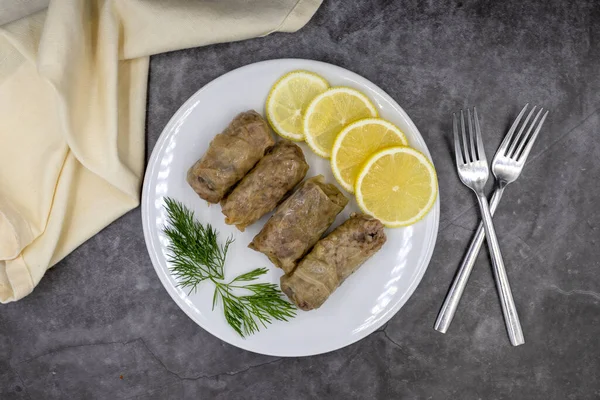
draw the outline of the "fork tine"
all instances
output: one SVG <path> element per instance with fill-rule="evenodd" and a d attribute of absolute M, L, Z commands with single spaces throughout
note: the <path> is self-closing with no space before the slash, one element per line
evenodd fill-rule
<path fill-rule="evenodd" d="M 472 131 L 473 133 L 472 117 L 470 109 L 467 109 L 468 131 L 469 129 L 470 139 L 470 149 L 471 159 L 474 161 L 478 159 L 477 154 L 475 150 L 475 144 L 474 146 L 473 136 Z"/>
<path fill-rule="evenodd" d="M 526 161 L 530 151 L 533 145 L 537 138 L 539 132 L 548 114 L 548 110 L 545 113 L 538 124 L 533 134 L 524 149 L 518 160 L 518 162 L 523 163 Z"/>
<path fill-rule="evenodd" d="M 530 103 L 527 103 L 522 109 L 514 121 L 512 125 L 507 134 L 503 140 L 497 152 L 502 155 L 506 154 L 506 151 L 513 137 L 519 122 L 524 114 Z"/>
<path fill-rule="evenodd" d="M 474 130 L 472 127 L 471 123 L 469 123 L 469 139 L 471 144 L 473 144 L 476 139 L 475 136 Z M 476 161 L 479 159 L 478 158 L 474 151 L 471 153 L 471 157 L 472 161 Z M 468 110 L 468 118 L 470 119 L 471 117 L 470 110 Z"/>
<path fill-rule="evenodd" d="M 516 150 L 514 153 L 512 158 L 516 160 L 518 159 L 524 146 L 527 142 L 530 134 L 534 129 L 539 118 L 544 110 L 542 109 L 544 108 L 539 108 L 539 110 L 535 116 L 528 129 L 526 133 L 525 133 L 520 141 Z"/>
<path fill-rule="evenodd" d="M 469 154 L 467 140 L 465 129 L 465 122 L 464 117 L 463 110 L 460 110 L 461 129 L 462 133 L 463 147 L 463 154 L 465 162 L 466 163 L 473 161 L 473 160 L 469 158 Z"/>
<path fill-rule="evenodd" d="M 482 140 L 481 133 L 480 125 L 478 120 L 478 116 L 476 108 L 475 107 L 473 108 L 474 112 L 474 121 L 477 140 L 478 159 L 481 161 L 486 161 L 486 157 L 484 148 Z"/>
<path fill-rule="evenodd" d="M 460 144 L 460 142 L 458 130 L 458 123 L 456 115 L 456 113 L 453 113 L 453 126 L 454 138 L 455 152 L 455 156 L 457 167 L 465 163 Z"/>
<path fill-rule="evenodd" d="M 519 142 L 523 132 L 527 125 L 531 117 L 534 113 L 537 107 L 538 106 L 533 106 L 533 107 L 528 114 L 525 120 L 521 126 L 516 136 L 512 142 L 509 149 L 506 153 L 506 157 L 507 156 L 512 158 L 514 154 L 514 151 L 516 147 Z"/>

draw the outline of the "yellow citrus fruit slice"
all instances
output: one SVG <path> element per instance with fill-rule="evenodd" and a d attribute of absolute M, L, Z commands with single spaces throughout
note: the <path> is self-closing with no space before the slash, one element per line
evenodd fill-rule
<path fill-rule="evenodd" d="M 335 138 L 340 131 L 347 125 L 360 119 L 378 116 L 376 108 L 368 98 L 367 96 L 355 89 L 344 87 L 336 87 L 328 90 L 314 98 L 307 108 L 304 117 L 304 132 L 306 142 L 317 155 L 326 158 L 330 157 Z"/>
<path fill-rule="evenodd" d="M 381 150 L 372 155 L 362 167 L 356 179 L 355 188 L 356 197 L 359 207 L 365 212 L 379 219 L 386 227 L 397 227 L 410 225 L 420 220 L 427 214 L 434 204 L 437 196 L 438 189 L 436 173 L 432 164 L 426 156 L 417 150 L 408 147 L 398 146 Z"/>
<path fill-rule="evenodd" d="M 291 140 L 300 141 L 304 140 L 303 127 L 303 118 L 304 112 L 309 104 L 315 97 L 329 88 L 329 84 L 325 79 L 314 73 L 301 70 L 297 70 L 289 73 L 280 78 L 272 87 L 268 96 L 265 108 L 267 119 L 274 131 L 283 137 Z"/>
<path fill-rule="evenodd" d="M 404 146 L 408 144 L 406 137 L 400 129 L 391 123 L 385 120 L 377 118 L 367 118 L 355 122 L 345 127 L 337 136 L 334 142 L 331 154 L 331 165 L 333 173 L 337 181 L 349 192 L 354 192 L 354 183 L 361 167 L 368 158 L 370 156 L 379 150 L 394 146 Z"/>

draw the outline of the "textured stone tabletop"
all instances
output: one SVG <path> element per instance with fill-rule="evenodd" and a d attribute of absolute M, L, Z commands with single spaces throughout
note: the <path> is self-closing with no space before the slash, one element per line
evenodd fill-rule
<path fill-rule="evenodd" d="M 211 80 L 237 67 L 263 60 L 292 57 L 321 60 L 353 70 L 386 90 L 408 112 L 429 145 L 439 176 L 442 217 L 435 252 L 423 280 L 410 300 L 385 326 L 358 343 L 332 353 L 306 358 L 275 358 L 250 353 L 225 344 L 196 325 L 171 300 L 152 268 L 144 243 L 139 207 L 100 232 L 48 272 L 33 294 L 16 303 L 0 306 L 0 399 L 413 399 L 591 399 L 600 397 L 600 97 L 600 3 L 593 1 L 354 1 L 326 1 L 310 23 L 299 32 L 164 54 L 151 59 L 147 122 L 148 155 L 169 118 L 188 97 Z M 508 189 L 495 221 L 526 338 L 526 345 L 514 349 L 508 342 L 487 253 L 481 254 L 449 334 L 444 335 L 432 330 L 435 318 L 479 218 L 473 194 L 458 181 L 451 152 L 451 111 L 476 104 L 480 113 L 489 159 L 512 121 L 526 101 L 545 106 L 551 112 L 520 179 Z"/>

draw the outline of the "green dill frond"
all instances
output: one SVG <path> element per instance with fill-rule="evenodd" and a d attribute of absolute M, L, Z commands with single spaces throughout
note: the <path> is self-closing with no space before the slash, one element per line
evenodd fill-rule
<path fill-rule="evenodd" d="M 200 283 L 207 280 L 213 281 L 215 288 L 212 301 L 213 311 L 220 298 L 222 303 L 224 315 L 227 322 L 240 336 L 245 337 L 259 331 L 260 327 L 265 327 L 274 320 L 287 321 L 296 315 L 295 307 L 284 299 L 278 285 L 266 283 L 243 284 L 255 280 L 269 271 L 265 268 L 258 268 L 238 276 L 228 283 L 223 282 L 225 261 L 229 246 L 234 242 L 232 237 L 227 238 L 224 245 L 219 245 L 217 232 L 209 223 L 205 226 L 196 220 L 193 212 L 177 201 L 167 197 L 165 201 L 168 222 L 163 231 L 169 240 L 168 246 L 170 270 L 180 287 L 195 291 Z M 238 296 L 234 291 L 246 293 Z"/>

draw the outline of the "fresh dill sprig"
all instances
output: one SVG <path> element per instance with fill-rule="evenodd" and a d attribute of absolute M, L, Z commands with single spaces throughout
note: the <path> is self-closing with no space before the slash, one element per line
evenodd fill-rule
<path fill-rule="evenodd" d="M 224 279 L 224 264 L 227 251 L 233 241 L 232 237 L 228 237 L 224 246 L 218 244 L 218 235 L 215 229 L 209 224 L 205 226 L 195 220 L 193 212 L 177 201 L 170 198 L 165 198 L 168 221 L 168 225 L 163 229 L 170 242 L 168 249 L 170 253 L 169 261 L 172 265 L 171 271 L 178 280 L 181 288 L 190 288 L 190 292 L 196 290 L 198 283 L 211 278 Z"/>
<path fill-rule="evenodd" d="M 169 254 L 170 270 L 177 280 L 180 287 L 195 291 L 200 283 L 207 280 L 212 281 L 215 286 L 213 297 L 213 311 L 220 297 L 223 306 L 223 310 L 226 321 L 240 336 L 244 337 L 257 332 L 261 325 L 265 327 L 274 320 L 286 321 L 295 316 L 295 307 L 284 299 L 280 290 L 275 284 L 263 283 L 244 283 L 253 281 L 269 271 L 265 268 L 258 268 L 238 276 L 229 282 L 224 282 L 224 267 L 226 254 L 234 238 L 228 237 L 224 246 L 218 245 L 218 232 L 208 224 L 205 226 L 195 220 L 193 212 L 177 201 L 170 198 L 165 198 L 168 221 L 168 225 L 163 229 L 170 242 L 168 246 Z"/>
<path fill-rule="evenodd" d="M 259 324 L 265 327 L 274 320 L 287 321 L 296 315 L 296 308 L 284 299 L 277 285 L 266 283 L 259 283 L 240 285 L 235 283 L 252 281 L 269 271 L 265 268 L 258 268 L 247 273 L 240 275 L 228 283 L 215 283 L 216 287 L 213 299 L 213 310 L 219 296 L 222 300 L 225 318 L 229 324 L 240 336 L 244 337 L 257 332 L 260 328 Z M 237 295 L 236 292 L 245 292 L 245 295 Z"/>

